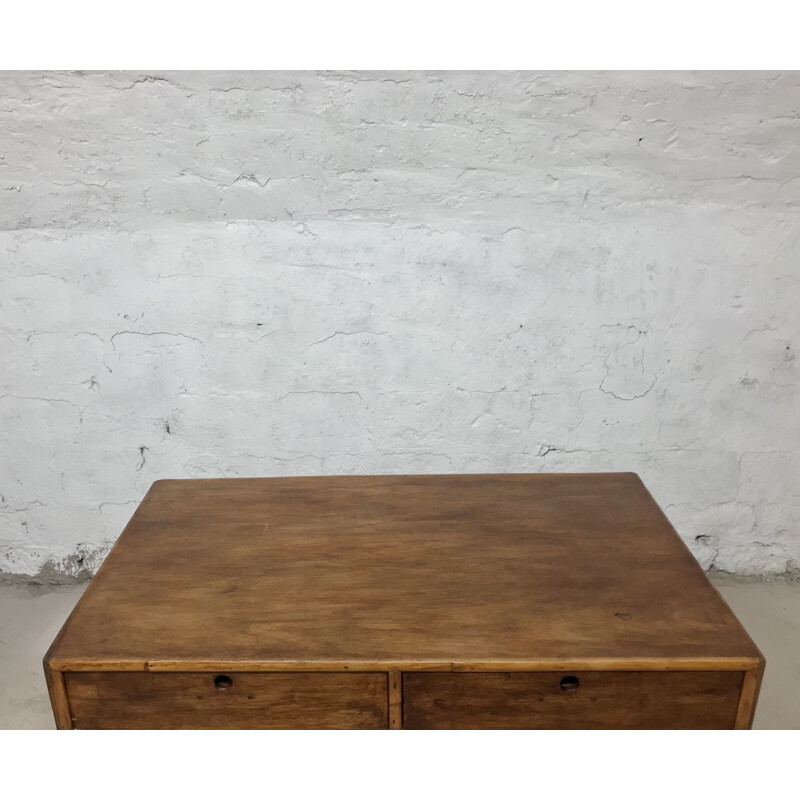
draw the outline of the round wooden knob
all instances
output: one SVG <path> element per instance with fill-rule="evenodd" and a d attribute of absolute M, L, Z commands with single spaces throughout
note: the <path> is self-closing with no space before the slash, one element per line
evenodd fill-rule
<path fill-rule="evenodd" d="M 225 675 L 217 675 L 214 680 L 214 685 L 219 689 L 227 689 L 231 688 L 233 681 L 229 676 Z"/>
<path fill-rule="evenodd" d="M 560 688 L 565 691 L 572 692 L 576 691 L 579 687 L 580 683 L 579 679 L 575 676 L 567 676 L 562 678 L 560 682 Z"/>

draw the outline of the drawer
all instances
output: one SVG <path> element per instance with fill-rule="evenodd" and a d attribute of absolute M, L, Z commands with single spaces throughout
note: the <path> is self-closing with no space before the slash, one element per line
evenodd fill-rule
<path fill-rule="evenodd" d="M 388 728 L 387 673 L 333 673 L 329 672 L 251 673 L 91 672 L 65 673 L 66 688 L 74 727 L 80 729 L 315 729 Z"/>
<path fill-rule="evenodd" d="M 431 729 L 717 729 L 734 727 L 743 678 L 742 672 L 620 672 L 561 673 L 532 672 L 460 673 L 406 672 L 403 676 L 403 724 L 404 728 Z"/>

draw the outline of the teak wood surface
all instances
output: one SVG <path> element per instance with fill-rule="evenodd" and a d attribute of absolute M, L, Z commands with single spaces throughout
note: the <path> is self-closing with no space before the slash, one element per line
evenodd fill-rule
<path fill-rule="evenodd" d="M 451 672 L 701 671 L 738 673 L 736 727 L 750 725 L 763 666 L 761 655 L 635 473 L 593 474 L 362 476 L 158 481 L 153 485 L 45 657 L 45 665 L 58 725 L 70 728 L 75 712 L 65 700 L 77 672 L 381 672 L 386 697 L 388 726 L 397 728 L 408 711 L 402 689 L 410 671 Z"/>
<path fill-rule="evenodd" d="M 559 683 L 563 673 L 531 672 L 484 673 L 456 673 L 408 672 L 403 676 L 403 720 L 405 728 L 498 729 L 702 728 L 734 728 L 742 682 L 742 672 L 615 671 L 611 672 L 577 672 L 579 689 L 571 692 L 562 690 Z"/>
<path fill-rule="evenodd" d="M 67 674 L 66 681 L 72 712 L 85 728 L 159 729 L 168 728 L 212 728 L 216 729 L 245 728 L 301 729 L 336 728 L 384 729 L 388 727 L 385 673 L 375 672 L 230 673 L 231 686 L 221 691 L 215 685 L 215 673 L 181 673 L 77 672 Z"/>

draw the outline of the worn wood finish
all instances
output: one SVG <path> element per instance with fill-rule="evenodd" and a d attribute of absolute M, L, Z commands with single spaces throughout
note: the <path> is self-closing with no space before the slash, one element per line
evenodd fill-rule
<path fill-rule="evenodd" d="M 381 673 L 258 673 L 232 673 L 225 675 L 210 673 L 66 673 L 66 684 L 71 702 L 75 728 L 108 729 L 216 729 L 237 728 L 260 729 L 384 729 L 388 727 L 386 676 Z M 231 685 L 218 688 L 214 681 L 230 677 Z"/>
<path fill-rule="evenodd" d="M 55 672 L 334 672 L 383 672 L 385 705 L 398 709 L 399 698 L 389 674 L 416 670 L 466 672 L 582 670 L 743 672 L 757 669 L 764 659 L 635 474 L 616 473 L 584 475 L 488 475 L 398 476 L 160 481 L 153 485 L 49 651 L 45 664 Z"/>
<path fill-rule="evenodd" d="M 403 677 L 403 705 L 404 727 L 418 729 L 703 729 L 733 728 L 742 684 L 742 672 L 654 672 L 624 673 L 610 672 L 547 673 L 405 673 Z"/>
<path fill-rule="evenodd" d="M 65 668 L 73 661 L 112 665 L 169 662 L 365 662 L 372 664 L 397 661 L 462 663 L 622 657 L 627 659 L 720 658 L 759 660 L 759 653 L 634 474 L 603 475 L 533 475 L 352 477 L 167 481 L 154 484 L 101 571 L 89 587 L 51 655 Z"/>

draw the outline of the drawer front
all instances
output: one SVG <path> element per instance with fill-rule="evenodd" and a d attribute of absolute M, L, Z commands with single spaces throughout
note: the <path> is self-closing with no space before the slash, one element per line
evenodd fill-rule
<path fill-rule="evenodd" d="M 714 729 L 734 727 L 743 677 L 741 672 L 648 672 L 508 673 L 436 673 L 412 672 L 403 674 L 403 722 L 405 728 L 432 729 Z"/>
<path fill-rule="evenodd" d="M 226 673 L 110 672 L 76 673 L 64 675 L 74 727 L 80 729 L 370 729 L 388 728 L 387 673 Z"/>

